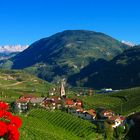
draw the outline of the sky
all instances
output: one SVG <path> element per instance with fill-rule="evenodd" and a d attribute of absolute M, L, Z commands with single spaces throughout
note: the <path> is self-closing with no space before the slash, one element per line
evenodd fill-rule
<path fill-rule="evenodd" d="M 102 32 L 115 38 L 121 41 L 122 40 L 133 42 L 140 45 L 140 1 L 138 0 L 0 0 L 0 46 L 8 44 L 10 45 L 19 44 L 24 45 L 28 44 L 29 45 L 38 40 L 42 38 L 47 37 L 61 31 L 66 30 L 76 30 L 80 29 L 89 30 L 100 32 Z"/>

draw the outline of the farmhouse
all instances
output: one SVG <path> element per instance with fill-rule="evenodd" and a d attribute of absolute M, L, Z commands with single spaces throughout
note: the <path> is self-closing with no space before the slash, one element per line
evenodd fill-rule
<path fill-rule="evenodd" d="M 124 122 L 125 118 L 122 116 L 113 116 L 109 118 L 106 120 L 106 121 L 111 124 L 112 127 L 115 128 L 122 124 Z"/>
<path fill-rule="evenodd" d="M 30 102 L 26 99 L 17 99 L 15 103 L 15 111 L 22 113 L 20 112 L 26 112 L 28 109 L 28 102 Z"/>
<path fill-rule="evenodd" d="M 55 101 L 50 98 L 45 98 L 47 99 L 44 99 L 42 103 L 40 105 L 45 108 L 48 109 L 55 109 L 56 104 Z"/>
<path fill-rule="evenodd" d="M 30 99 L 30 103 L 34 105 L 33 106 L 39 105 L 44 101 L 45 97 L 40 97 L 38 98 L 34 98 Z"/>
<path fill-rule="evenodd" d="M 75 102 L 71 99 L 67 98 L 63 100 L 65 101 L 64 102 L 66 109 L 67 107 L 71 107 L 75 106 Z"/>
<path fill-rule="evenodd" d="M 55 97 L 55 96 L 51 98 L 47 98 L 47 97 L 42 101 L 40 105 L 45 108 L 48 109 L 54 109 L 52 110 L 56 109 L 60 109 L 62 105 L 61 106 L 61 101 L 59 97 Z"/>
<path fill-rule="evenodd" d="M 96 116 L 96 114 L 95 110 L 91 109 L 89 110 L 85 110 L 82 108 L 78 106 L 75 106 L 68 108 L 68 113 L 72 114 L 79 117 L 84 119 L 87 120 L 94 120 Z"/>
<path fill-rule="evenodd" d="M 32 94 L 26 94 L 22 96 L 21 95 L 20 99 L 24 99 L 30 101 L 32 99 L 38 98 Z"/>
<path fill-rule="evenodd" d="M 103 109 L 105 110 L 102 110 L 99 114 L 99 115 L 102 119 L 106 119 L 111 117 L 115 115 L 115 113 L 111 110 Z"/>
<path fill-rule="evenodd" d="M 31 100 L 37 100 L 37 99 L 34 95 L 30 94 L 26 94 L 20 97 L 20 98 L 16 100 L 15 105 L 15 110 L 19 112 L 26 112 L 28 109 L 28 104 Z M 34 104 L 35 106 L 35 101 Z M 32 101 L 32 102 L 33 102 L 34 101 Z"/>

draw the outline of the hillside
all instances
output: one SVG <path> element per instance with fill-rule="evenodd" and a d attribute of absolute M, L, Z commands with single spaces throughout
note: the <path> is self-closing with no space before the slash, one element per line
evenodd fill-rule
<path fill-rule="evenodd" d="M 118 55 L 115 57 L 110 61 L 103 60 L 101 59 L 91 63 L 86 67 L 81 70 L 80 73 L 74 75 L 70 77 L 68 81 L 73 85 L 77 85 L 81 86 L 97 88 L 106 88 L 110 87 L 116 89 L 124 88 L 128 88 L 136 86 L 140 86 L 140 46 L 135 46 L 137 47 L 134 47 L 124 51 L 122 54 Z"/>
<path fill-rule="evenodd" d="M 101 134 L 96 133 L 96 126 L 89 122 L 71 115 L 65 112 L 60 111 L 56 110 L 54 111 L 50 111 L 39 109 L 33 109 L 35 110 L 31 110 L 28 116 L 29 117 L 22 116 L 23 123 L 22 127 L 20 131 L 21 135 L 21 140 L 32 140 L 30 139 L 45 140 L 47 139 L 52 140 L 87 140 L 98 139 L 102 140 L 103 138 L 101 135 Z"/>
<path fill-rule="evenodd" d="M 1 67 L 3 68 L 22 69 L 26 68 L 27 71 L 37 75 L 38 76 L 46 80 L 51 81 L 57 81 L 61 76 L 66 77 L 75 73 L 79 72 L 79 70 L 86 66 L 92 61 L 102 58 L 102 59 L 109 60 L 111 59 L 118 54 L 120 54 L 124 49 L 128 48 L 128 46 L 105 34 L 97 32 L 82 30 L 68 30 L 56 34 L 54 35 L 37 41 L 31 45 L 24 51 L 7 61 L 1 61 Z"/>
<path fill-rule="evenodd" d="M 91 96 L 79 96 L 79 98 L 83 101 L 84 107 L 84 108 L 88 109 L 93 108 L 97 110 L 99 109 L 97 108 L 105 108 L 110 109 L 119 114 L 127 115 L 133 112 L 137 112 L 140 111 L 140 87 L 135 87 L 137 88 L 132 88 L 118 91 L 110 93 L 106 93 L 102 94 L 95 93 Z M 72 95 L 71 96 L 72 98 L 76 98 L 78 96 Z"/>
<path fill-rule="evenodd" d="M 41 96 L 42 94 L 47 95 L 48 91 L 51 86 L 52 85 L 32 75 L 28 74 L 27 73 L 22 71 L 0 70 L 0 100 L 2 100 L 8 102 L 12 102 L 14 101 L 22 95 L 27 94 L 32 94 L 36 96 Z"/>

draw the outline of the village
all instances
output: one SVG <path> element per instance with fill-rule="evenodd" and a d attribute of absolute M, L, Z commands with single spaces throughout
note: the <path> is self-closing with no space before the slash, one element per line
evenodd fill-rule
<path fill-rule="evenodd" d="M 43 108 L 47 110 L 51 110 L 52 111 L 57 109 L 60 110 L 65 111 L 70 114 L 91 122 L 92 123 L 97 124 L 99 121 L 102 126 L 105 121 L 114 128 L 115 128 L 121 125 L 122 126 L 123 126 L 125 130 L 125 121 L 126 121 L 125 117 L 117 114 L 113 111 L 108 109 L 102 108 L 100 110 L 96 111 L 92 108 L 88 109 L 88 110 L 83 108 L 83 104 L 81 100 L 77 98 L 75 99 L 67 98 L 65 91 L 64 82 L 62 79 L 61 84 L 60 91 L 59 95 L 56 95 L 55 92 L 56 89 L 54 87 L 49 93 L 50 97 L 37 97 L 32 94 L 26 94 L 20 97 L 16 100 L 15 104 L 15 108 L 16 112 L 21 113 L 27 112 L 30 108 Z"/>

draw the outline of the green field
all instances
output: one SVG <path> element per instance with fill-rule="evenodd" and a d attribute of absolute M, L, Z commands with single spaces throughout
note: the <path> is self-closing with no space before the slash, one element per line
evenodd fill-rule
<path fill-rule="evenodd" d="M 95 134 L 96 128 L 96 126 L 87 121 L 81 119 L 66 113 L 58 110 L 54 111 L 50 111 L 39 109 L 34 109 L 33 111 L 32 109 L 27 117 L 23 116 L 21 116 L 23 123 L 22 127 L 20 130 L 21 136 L 21 140 L 65 140 L 101 140 L 103 139 L 102 136 L 96 133 Z"/>
<path fill-rule="evenodd" d="M 119 113 L 125 115 L 129 114 L 130 113 L 140 111 L 140 87 L 136 87 L 138 88 L 133 88 L 120 91 L 112 93 L 100 94 L 95 94 L 92 96 L 83 96 L 79 97 L 83 102 L 84 109 L 85 108 L 87 109 L 91 108 L 96 109 L 100 107 L 107 108 L 107 109 L 111 109 L 117 113 Z M 73 98 L 74 98 L 74 96 L 72 96 Z M 75 95 L 75 99 L 76 97 Z"/>
<path fill-rule="evenodd" d="M 49 89 L 52 85 L 32 75 L 28 74 L 23 71 L 20 71 L 0 70 L 0 99 L 5 101 L 8 102 L 12 102 L 16 100 L 16 99 L 22 95 L 27 94 L 33 94 L 37 96 L 41 96 L 42 94 L 47 95 Z"/>

